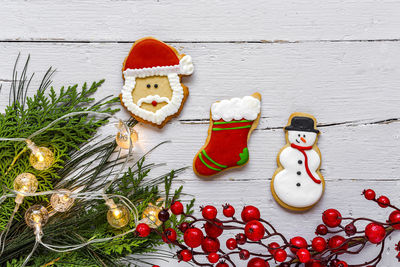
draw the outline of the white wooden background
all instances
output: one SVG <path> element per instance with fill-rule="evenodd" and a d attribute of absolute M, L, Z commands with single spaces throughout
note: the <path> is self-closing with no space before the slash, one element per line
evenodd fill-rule
<path fill-rule="evenodd" d="M 207 134 L 209 107 L 214 101 L 235 96 L 243 96 L 258 91 L 262 94 L 262 120 L 249 142 L 251 162 L 243 168 L 228 172 L 213 180 L 200 180 L 190 169 L 180 176 L 178 183 L 183 183 L 186 192 L 196 197 L 197 205 L 210 203 L 219 206 L 227 201 L 240 209 L 244 204 L 252 204 L 260 207 L 262 215 L 287 236 L 302 233 L 310 240 L 324 208 L 337 207 L 345 214 L 356 216 L 371 216 L 384 221 L 390 212 L 363 199 L 360 195 L 362 189 L 372 187 L 380 194 L 386 194 L 399 205 L 400 167 L 400 104 L 400 2 L 395 0 L 321 0 L 299 1 L 292 0 L 214 1 L 195 0 L 59 1 L 30 1 L 8 0 L 0 2 L 0 81 L 7 89 L 16 55 L 20 52 L 25 56 L 32 54 L 31 67 L 40 77 L 50 65 L 56 67 L 55 87 L 105 78 L 106 82 L 95 97 L 118 95 L 122 85 L 121 65 L 134 40 L 151 35 L 169 43 L 193 57 L 196 73 L 183 81 L 190 89 L 190 96 L 180 116 L 169 123 L 161 130 L 142 125 L 138 126 L 141 142 L 136 151 L 141 153 L 163 140 L 173 140 L 152 154 L 151 161 L 167 162 L 168 166 L 154 172 L 159 173 L 167 170 L 191 165 L 193 156 L 202 145 Z M 276 166 L 276 154 L 284 143 L 283 129 L 291 112 L 302 111 L 315 115 L 322 133 L 319 143 L 323 158 L 322 171 L 327 182 L 326 193 L 318 205 L 309 212 L 297 214 L 281 209 L 271 196 L 269 183 Z M 393 244 L 400 239 L 398 234 L 393 236 L 380 266 L 397 266 Z M 0 99 L 2 108 L 7 103 L 6 90 L 2 90 Z M 176 260 L 169 263 L 161 262 L 161 266 L 177 266 Z M 359 256 L 359 262 L 369 259 L 372 255 Z M 124 111 L 120 116 L 129 117 Z M 32 85 L 30 94 L 36 90 Z"/>

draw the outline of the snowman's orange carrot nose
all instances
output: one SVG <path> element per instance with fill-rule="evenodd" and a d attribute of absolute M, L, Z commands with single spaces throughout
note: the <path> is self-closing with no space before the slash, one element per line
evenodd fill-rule
<path fill-rule="evenodd" d="M 306 143 L 306 140 L 302 137 L 300 137 L 301 141 L 305 143 Z"/>

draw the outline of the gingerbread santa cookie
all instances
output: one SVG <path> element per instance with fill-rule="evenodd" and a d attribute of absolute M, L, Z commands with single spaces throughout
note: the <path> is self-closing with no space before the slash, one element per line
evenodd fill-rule
<path fill-rule="evenodd" d="M 196 174 L 202 176 L 211 176 L 232 168 L 240 167 L 246 164 L 249 159 L 249 152 L 247 143 L 253 130 L 257 127 L 260 116 L 260 106 L 261 96 L 258 92 L 252 95 L 241 98 L 234 98 L 214 103 L 211 108 L 210 121 L 210 125 L 208 131 L 208 136 L 204 145 L 195 156 L 193 163 L 193 169 Z"/>
<path fill-rule="evenodd" d="M 323 177 L 319 170 L 321 162 L 321 154 L 317 144 L 319 131 L 316 127 L 316 119 L 311 115 L 304 113 L 293 113 L 289 119 L 288 125 L 284 128 L 287 143 L 280 151 L 277 158 L 278 167 L 273 176 L 271 183 L 271 190 L 274 197 L 279 204 L 286 208 L 299 211 L 309 209 L 319 201 L 323 194 L 325 186 L 325 182 Z"/>
<path fill-rule="evenodd" d="M 123 64 L 123 69 L 124 85 L 120 95 L 121 103 L 132 115 L 136 119 L 141 122 L 148 123 L 161 128 L 173 117 L 179 114 L 188 95 L 188 88 L 181 83 L 181 75 L 190 75 L 193 71 L 193 67 L 192 60 L 190 56 L 178 53 L 176 49 L 152 37 L 146 37 L 135 42 Z"/>

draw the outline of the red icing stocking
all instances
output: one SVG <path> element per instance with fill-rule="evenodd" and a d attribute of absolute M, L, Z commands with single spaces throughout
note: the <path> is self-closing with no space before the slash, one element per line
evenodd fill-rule
<path fill-rule="evenodd" d="M 246 120 L 226 122 L 222 120 L 218 121 L 213 123 L 210 139 L 206 147 L 200 150 L 195 159 L 194 166 L 197 173 L 204 176 L 209 176 L 231 167 L 240 166 L 248 162 L 249 155 L 247 145 L 247 140 L 250 129 L 254 121 L 248 121 Z"/>
<path fill-rule="evenodd" d="M 211 121 L 211 130 L 206 143 L 198 153 L 194 159 L 193 166 L 195 172 L 200 175 L 205 176 L 210 176 L 230 168 L 241 166 L 247 163 L 249 158 L 249 153 L 247 145 L 247 142 L 252 130 L 257 126 L 259 114 L 259 106 L 254 108 L 257 111 L 252 115 L 241 118 L 243 119 L 235 120 L 235 119 L 227 121 L 222 118 Z M 214 113 L 211 117 L 215 118 Z"/>

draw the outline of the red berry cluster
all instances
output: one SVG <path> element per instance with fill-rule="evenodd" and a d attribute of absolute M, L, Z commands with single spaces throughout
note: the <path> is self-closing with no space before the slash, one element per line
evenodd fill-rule
<path fill-rule="evenodd" d="M 317 236 L 309 242 L 301 236 L 295 236 L 289 239 L 279 232 L 267 221 L 261 218 L 259 208 L 252 206 L 245 206 L 241 212 L 240 219 L 235 217 L 235 208 L 228 204 L 222 205 L 222 212 L 225 218 L 221 219 L 217 218 L 218 212 L 216 207 L 209 205 L 201 207 L 202 219 L 184 213 L 183 206 L 180 201 L 173 201 L 170 209 L 173 214 L 183 216 L 184 220 L 177 228 L 183 235 L 183 242 L 177 241 L 177 232 L 173 229 L 163 227 L 162 238 L 165 243 L 172 244 L 180 248 L 177 254 L 179 260 L 193 263 L 199 266 L 223 267 L 236 266 L 259 267 L 280 266 L 280 267 L 299 266 L 303 263 L 307 267 L 345 267 L 349 266 L 345 261 L 340 259 L 343 254 L 359 254 L 368 243 L 376 244 L 381 246 L 380 253 L 370 261 L 352 266 L 376 266 L 382 258 L 385 240 L 394 230 L 400 230 L 400 210 L 391 204 L 389 199 L 385 196 L 377 197 L 372 189 L 362 191 L 365 198 L 375 202 L 382 208 L 390 207 L 394 209 L 385 223 L 366 218 L 359 218 L 343 217 L 337 209 L 327 209 L 322 214 L 322 224 L 318 225 L 315 232 Z M 147 236 L 150 232 L 150 228 L 144 224 L 138 224 L 136 230 L 140 236 Z M 166 222 L 169 218 L 168 209 L 158 215 L 161 222 Z M 226 240 L 224 247 L 220 236 L 225 232 Z M 251 251 L 248 247 L 260 246 L 256 253 Z M 399 253 L 396 257 L 400 260 L 400 241 L 396 248 Z"/>

